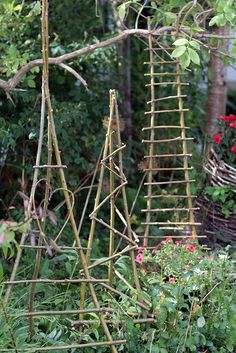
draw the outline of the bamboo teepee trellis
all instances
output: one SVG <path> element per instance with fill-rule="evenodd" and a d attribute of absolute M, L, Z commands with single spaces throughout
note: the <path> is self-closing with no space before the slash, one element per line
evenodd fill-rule
<path fill-rule="evenodd" d="M 38 228 L 38 245 L 30 244 L 31 225 L 28 221 L 29 231 L 22 237 L 20 248 L 10 280 L 5 282 L 5 312 L 7 316 L 7 304 L 13 287 L 20 285 L 31 285 L 28 310 L 20 312 L 19 317 L 29 317 L 29 336 L 33 337 L 34 327 L 34 318 L 48 316 L 60 316 L 79 315 L 79 320 L 72 321 L 73 327 L 92 324 L 94 320 L 87 320 L 83 317 L 88 313 L 97 314 L 104 334 L 104 341 L 43 347 L 39 345 L 34 347 L 17 347 L 13 336 L 13 348 L 0 347 L 0 352 L 35 352 L 64 351 L 70 349 L 105 346 L 110 347 L 112 353 L 118 353 L 116 346 L 126 343 L 123 339 L 113 339 L 109 325 L 118 324 L 123 324 L 123 319 L 114 321 L 112 316 L 114 309 L 109 305 L 105 307 L 99 303 L 97 285 L 118 296 L 128 296 L 115 288 L 114 279 L 118 276 L 120 280 L 127 284 L 116 268 L 115 262 L 122 254 L 129 254 L 134 281 L 133 288 L 138 297 L 128 299 L 143 311 L 134 322 L 139 323 L 153 322 L 155 319 L 147 315 L 150 305 L 147 300 L 142 298 L 136 267 L 134 250 L 138 247 L 139 238 L 131 229 L 129 212 L 125 188 L 127 183 L 123 168 L 122 152 L 125 147 L 121 142 L 120 131 L 120 123 L 115 91 L 110 90 L 110 114 L 106 125 L 107 129 L 100 169 L 98 186 L 93 210 L 90 215 L 91 223 L 87 246 L 83 248 L 74 215 L 74 197 L 67 185 L 64 170 L 66 166 L 62 164 L 49 90 L 48 78 L 49 74 L 48 65 L 48 0 L 42 0 L 42 30 L 44 67 L 43 65 L 41 123 L 38 150 L 32 189 L 26 216 L 26 220 L 31 220 L 32 213 L 37 214 L 35 202 L 35 196 L 39 183 L 45 181 L 45 191 L 42 218 L 36 217 Z M 190 178 L 189 172 L 193 169 L 189 165 L 189 156 L 187 142 L 193 138 L 186 136 L 185 114 L 188 110 L 184 108 L 183 99 L 187 95 L 181 91 L 188 83 L 181 81 L 182 74 L 178 60 L 173 60 L 168 53 L 171 48 L 161 46 L 156 47 L 156 41 L 153 37 L 149 26 L 150 35 L 148 41 L 149 61 L 145 63 L 149 65 L 151 71 L 147 75 L 150 79 L 150 100 L 148 104 L 152 108 L 145 113 L 150 124 L 142 129 L 150 135 L 142 142 L 148 146 L 147 163 L 145 170 L 147 174 L 147 196 L 147 207 L 142 211 L 146 214 L 145 231 L 143 237 L 143 246 L 149 246 L 152 238 L 164 237 L 163 235 L 151 236 L 151 227 L 164 228 L 165 232 L 171 231 L 171 235 L 175 237 L 187 237 L 181 233 L 186 226 L 190 228 L 190 236 L 196 238 L 196 226 L 200 225 L 194 219 L 194 208 L 190 185 L 195 181 Z M 73 284 L 80 285 L 80 307 L 67 310 L 34 310 L 34 305 L 38 284 L 44 285 Z M 57 251 L 70 251 L 74 249 L 78 252 L 82 269 L 75 278 L 53 279 L 39 277 L 43 251 L 49 249 L 51 244 Z M 66 246 L 60 243 L 62 230 L 56 237 L 57 243 L 46 234 L 46 218 L 51 195 L 57 191 L 63 192 L 68 214 L 65 222 L 70 221 L 71 233 L 76 246 Z M 92 263 L 91 254 L 93 247 L 96 228 L 98 225 L 109 232 L 109 243 L 108 256 Z M 32 279 L 17 280 L 16 276 L 23 249 L 27 251 L 37 251 Z M 41 153 L 43 145 L 45 106 L 47 106 L 48 114 L 47 142 L 48 148 L 47 164 L 41 166 Z M 172 186 L 182 184 L 186 187 L 182 194 L 172 192 L 156 194 L 156 187 L 168 185 Z M 186 201 L 186 205 L 179 207 L 153 207 L 154 200 L 165 201 L 165 199 L 172 200 Z M 163 181 L 156 178 L 156 171 L 160 177 L 162 172 L 183 173 L 182 179 Z M 166 158 L 180 159 L 182 166 L 159 167 L 156 161 Z M 163 214 L 168 218 L 170 213 L 184 213 L 183 218 L 176 221 L 170 220 L 160 221 L 158 217 Z M 158 148 L 161 144 L 172 145 L 178 143 L 179 151 L 172 152 L 168 150 L 161 154 Z M 172 130 L 180 132 L 174 137 L 159 139 L 159 130 Z M 108 264 L 104 278 L 98 278 L 91 273 L 104 264 Z M 58 173 L 61 186 L 55 190 L 51 190 L 52 173 Z M 162 85 L 172 86 L 176 93 L 166 96 L 160 96 Z M 178 114 L 179 124 L 167 124 L 165 118 L 169 114 Z M 106 204 L 109 204 L 110 213 L 108 221 L 98 216 Z M 161 109 L 161 102 L 177 102 L 177 106 L 172 109 Z M 103 187 L 106 174 L 109 180 L 109 189 L 104 197 Z M 94 307 L 86 307 L 87 287 Z M 47 170 L 45 178 L 39 179 L 39 172 Z M 118 197 L 122 202 L 123 213 L 117 204 Z M 165 71 L 155 72 L 156 67 L 164 67 Z M 124 230 L 116 227 L 117 221 L 121 224 Z M 161 78 L 157 83 L 154 78 Z M 55 157 L 56 164 L 51 163 Z M 174 72 L 169 70 L 175 66 Z M 159 59 L 155 59 L 156 53 Z M 153 219 L 154 214 L 157 218 Z"/>

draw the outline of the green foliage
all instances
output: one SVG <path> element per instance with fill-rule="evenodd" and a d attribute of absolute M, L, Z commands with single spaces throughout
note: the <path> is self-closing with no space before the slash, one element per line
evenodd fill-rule
<path fill-rule="evenodd" d="M 227 218 L 232 214 L 236 214 L 236 200 L 234 188 L 230 185 L 225 185 L 221 186 L 210 186 L 206 187 L 205 192 L 206 195 L 209 195 L 213 202 L 218 202 L 221 206 L 221 210 L 222 212 L 225 216 Z"/>
<path fill-rule="evenodd" d="M 19 249 L 18 243 L 17 242 L 15 238 L 16 238 L 16 232 L 18 232 L 22 233 L 26 230 L 26 226 L 23 222 L 23 224 L 15 222 L 7 222 L 1 221 L 0 224 L 0 283 L 3 279 L 4 274 L 3 271 L 3 267 L 1 259 L 2 255 L 4 259 L 8 259 L 12 258 L 15 254 L 15 251 Z"/>
<path fill-rule="evenodd" d="M 153 314 L 157 321 L 145 333 L 145 343 L 143 343 L 143 352 L 161 352 L 165 349 L 168 353 L 183 352 L 196 352 L 203 351 L 232 353 L 236 343 L 236 335 L 232 331 L 232 327 L 236 328 L 236 293 L 234 288 L 235 260 L 229 258 L 228 253 L 222 250 L 217 254 L 208 254 L 196 243 L 192 240 L 183 242 L 175 241 L 169 238 L 159 243 L 152 252 L 141 247 L 136 258 L 139 264 L 142 287 L 152 304 Z M 144 333 L 140 331 L 140 343 Z"/>

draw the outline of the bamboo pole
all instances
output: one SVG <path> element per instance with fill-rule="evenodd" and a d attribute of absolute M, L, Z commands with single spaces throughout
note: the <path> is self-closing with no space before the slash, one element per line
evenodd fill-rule
<path fill-rule="evenodd" d="M 109 156 L 110 178 L 110 226 L 110 230 L 109 235 L 110 233 L 109 242 L 109 256 L 110 258 L 108 266 L 108 271 L 109 285 L 112 286 L 113 272 L 113 258 L 111 258 L 114 252 L 114 242 L 115 214 L 115 196 L 114 192 L 115 188 L 115 179 L 114 170 L 113 151 L 114 153 L 113 145 L 114 141 L 113 140 L 113 134 L 111 131 L 109 138 L 109 152 L 110 158 Z M 113 116 L 111 114 L 114 110 L 114 106 L 112 109 L 112 107 L 114 104 L 113 97 L 110 90 L 110 118 L 112 123 L 114 122 Z M 119 147 L 119 151 L 121 151 L 120 146 L 117 147 Z"/>
<path fill-rule="evenodd" d="M 180 125 L 183 129 L 181 131 L 181 135 L 183 143 L 183 153 L 186 154 L 188 153 L 187 149 L 186 138 L 186 133 L 184 128 L 185 126 L 185 120 L 184 115 L 183 102 L 182 98 L 180 97 L 178 103 L 179 101 L 180 119 Z M 196 228 L 194 222 L 193 204 L 192 199 L 193 198 L 189 197 L 187 198 L 188 208 L 190 209 L 189 214 L 189 222 L 193 224 L 191 228 L 192 228 L 192 235 L 193 235 L 195 239 L 197 234 L 196 232 Z M 191 186 L 190 185 L 191 181 L 189 176 L 188 167 L 188 158 L 186 155 L 183 160 L 184 166 L 186 169 L 184 173 L 185 175 L 185 180 L 187 181 L 186 186 L 186 194 L 187 196 L 191 196 Z M 181 96 L 181 85 L 180 76 L 178 76 L 177 79 L 177 96 Z M 177 62 L 176 67 L 176 72 L 179 73 L 180 71 L 180 66 L 179 62 Z"/>
<path fill-rule="evenodd" d="M 154 114 L 155 109 L 154 100 L 155 100 L 154 77 L 154 65 L 150 64 L 150 73 L 151 99 L 151 106 L 150 125 L 151 129 L 150 134 L 150 139 L 149 154 L 151 157 L 154 153 L 154 145 L 155 133 L 154 129 L 155 123 L 155 112 Z M 153 177 L 153 173 L 151 169 L 154 167 L 153 162 L 153 158 L 149 158 L 149 165 L 148 163 L 149 170 L 147 173 L 147 180 L 149 184 L 147 188 L 147 193 L 150 197 L 152 195 L 152 184 L 151 184 Z M 150 63 L 153 63 L 154 61 L 154 57 L 152 49 L 152 42 L 151 25 L 151 21 L 149 16 L 148 21 L 148 29 L 149 33 L 148 38 L 148 43 L 150 51 L 149 56 Z M 146 222 L 147 224 L 145 228 L 144 235 L 143 245 L 146 246 L 148 245 L 148 238 L 150 230 L 149 223 L 151 218 L 150 213 L 147 213 L 146 218 Z M 152 199 L 150 198 L 147 201 L 147 209 L 151 209 L 152 207 Z"/>

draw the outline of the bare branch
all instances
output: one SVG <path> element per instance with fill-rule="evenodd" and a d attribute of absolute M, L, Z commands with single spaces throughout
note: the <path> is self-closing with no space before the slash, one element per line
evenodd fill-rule
<path fill-rule="evenodd" d="M 59 66 L 63 68 L 69 72 L 77 78 L 77 80 L 78 80 L 83 84 L 87 91 L 88 88 L 87 86 L 88 86 L 86 81 L 82 78 L 80 74 L 75 71 L 74 69 L 67 65 L 63 63 L 59 64 Z"/>
<path fill-rule="evenodd" d="M 120 34 L 101 42 L 87 46 L 78 50 L 53 58 L 49 58 L 48 63 L 51 65 L 57 65 L 61 66 L 64 62 L 75 58 L 84 55 L 88 54 L 92 52 L 97 49 L 103 48 L 108 46 L 113 45 L 121 41 L 126 39 L 129 35 L 135 35 L 144 37 L 148 36 L 149 32 L 148 30 L 140 29 L 128 29 L 130 30 L 125 30 Z M 16 87 L 20 82 L 23 76 L 34 67 L 43 65 L 43 59 L 36 59 L 28 63 L 21 68 L 19 70 L 12 78 L 7 81 L 0 79 L 0 87 L 7 93 L 8 93 L 16 89 Z M 192 36 L 200 39 L 208 38 L 227 39 L 235 39 L 235 35 L 225 36 L 218 36 L 205 32 L 196 33 Z M 165 32 L 171 32 L 175 31 L 175 27 L 170 26 L 166 26 L 154 30 L 152 33 L 154 35 L 160 35 Z M 69 71 L 79 79 L 84 84 L 79 74 L 74 71 L 76 70 L 69 68 L 67 65 L 63 67 Z M 190 34 L 190 30 L 182 29 L 183 33 Z"/>

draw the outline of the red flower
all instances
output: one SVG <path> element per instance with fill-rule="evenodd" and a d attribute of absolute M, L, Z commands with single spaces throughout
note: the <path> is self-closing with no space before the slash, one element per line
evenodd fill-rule
<path fill-rule="evenodd" d="M 197 248 L 193 245 L 189 243 L 187 243 L 187 247 L 190 252 L 194 252 L 196 249 Z"/>
<path fill-rule="evenodd" d="M 220 115 L 219 120 L 222 120 L 228 123 L 235 122 L 236 120 L 236 116 L 232 114 L 228 115 L 230 116 L 221 116 Z"/>
<path fill-rule="evenodd" d="M 236 123 L 231 122 L 230 125 L 231 128 L 236 128 Z"/>
<path fill-rule="evenodd" d="M 236 120 L 236 116 L 234 114 L 230 114 L 229 117 L 230 122 L 235 122 Z"/>
<path fill-rule="evenodd" d="M 141 264 L 142 262 L 143 264 L 143 257 L 142 253 L 140 253 L 136 256 L 136 260 L 135 258 L 136 262 L 137 262 Z"/>
<path fill-rule="evenodd" d="M 169 278 L 169 283 L 174 283 L 175 281 L 176 280 L 172 277 Z"/>
<path fill-rule="evenodd" d="M 230 150 L 232 153 L 236 153 L 236 146 L 232 146 Z"/>
<path fill-rule="evenodd" d="M 216 144 L 219 144 L 222 140 L 222 138 L 220 134 L 216 134 L 214 137 L 214 139 L 213 139 Z"/>

